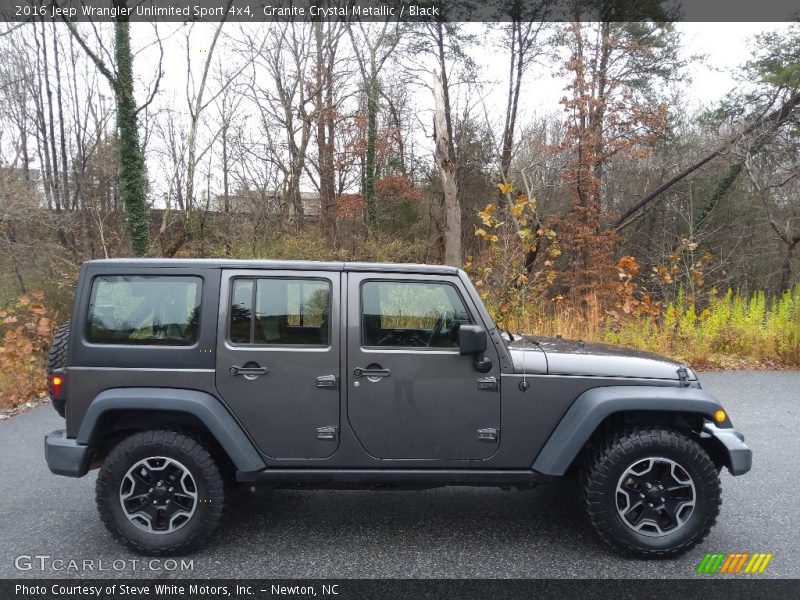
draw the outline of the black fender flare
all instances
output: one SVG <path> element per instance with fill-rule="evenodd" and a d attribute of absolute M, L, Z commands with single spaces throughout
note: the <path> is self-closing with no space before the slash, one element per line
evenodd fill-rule
<path fill-rule="evenodd" d="M 614 413 L 652 411 L 700 415 L 709 420 L 713 420 L 713 414 L 722 407 L 713 397 L 699 388 L 663 386 L 609 386 L 589 389 L 577 397 L 551 434 L 532 465 L 533 470 L 546 475 L 557 476 L 563 475 L 602 421 Z"/>
<path fill-rule="evenodd" d="M 188 413 L 201 421 L 223 449 L 239 471 L 257 471 L 266 468 L 264 461 L 243 429 L 220 400 L 208 393 L 196 390 L 164 388 L 112 388 L 104 391 L 97 396 L 89 406 L 76 437 L 76 443 L 88 446 L 101 432 L 96 429 L 101 417 L 111 411 L 125 410 L 154 412 L 165 411 Z"/>

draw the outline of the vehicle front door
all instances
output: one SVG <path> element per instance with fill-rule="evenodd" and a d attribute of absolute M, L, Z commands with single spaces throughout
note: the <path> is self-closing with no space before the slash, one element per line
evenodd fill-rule
<path fill-rule="evenodd" d="M 425 459 L 448 460 L 484 459 L 495 453 L 499 445 L 500 403 L 498 358 L 492 346 L 486 350 L 493 363 L 491 372 L 479 373 L 474 367 L 474 357 L 459 355 L 458 328 L 464 324 L 480 324 L 477 310 L 457 277 L 446 278 L 423 275 L 407 276 L 390 274 L 382 275 L 349 272 L 348 277 L 348 296 L 347 385 L 349 422 L 366 451 L 371 455 L 383 459 Z"/>
<path fill-rule="evenodd" d="M 217 389 L 263 453 L 274 458 L 299 459 L 326 458 L 335 452 L 339 444 L 340 376 L 339 320 L 340 272 L 225 271 L 222 276 L 216 376 Z"/>

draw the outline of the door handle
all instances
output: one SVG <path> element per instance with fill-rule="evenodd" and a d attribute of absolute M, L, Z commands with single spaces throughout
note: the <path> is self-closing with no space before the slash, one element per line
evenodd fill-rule
<path fill-rule="evenodd" d="M 391 373 L 389 369 L 377 368 L 366 368 L 356 367 L 353 371 L 353 375 L 358 378 L 363 377 L 372 378 L 376 378 L 389 377 Z"/>
<path fill-rule="evenodd" d="M 254 378 L 268 373 L 268 369 L 265 367 L 246 367 L 232 366 L 228 369 L 229 375 L 236 376 L 241 375 L 247 378 Z"/>

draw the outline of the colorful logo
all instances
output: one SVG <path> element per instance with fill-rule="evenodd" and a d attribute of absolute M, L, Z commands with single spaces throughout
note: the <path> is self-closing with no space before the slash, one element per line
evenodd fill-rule
<path fill-rule="evenodd" d="M 773 553 L 735 553 L 731 554 L 721 553 L 706 553 L 696 570 L 697 574 L 757 574 L 764 573 L 773 556 Z"/>

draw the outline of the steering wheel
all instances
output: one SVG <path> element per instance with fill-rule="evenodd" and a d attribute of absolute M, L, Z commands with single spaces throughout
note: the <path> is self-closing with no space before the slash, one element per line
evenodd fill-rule
<path fill-rule="evenodd" d="M 395 330 L 383 337 L 377 344 L 377 346 L 388 346 L 411 347 L 421 347 L 426 346 L 426 342 L 417 336 L 415 335 L 411 336 L 405 330 Z"/>
<path fill-rule="evenodd" d="M 405 338 L 405 343 L 404 345 L 412 347 L 422 347 L 427 345 L 423 340 L 416 336 L 412 337 Z"/>
<path fill-rule="evenodd" d="M 438 319 L 435 325 L 431 335 L 428 340 L 427 347 L 431 347 L 433 341 L 436 337 L 440 336 L 443 330 L 444 326 L 447 321 L 450 311 L 444 311 Z"/>

